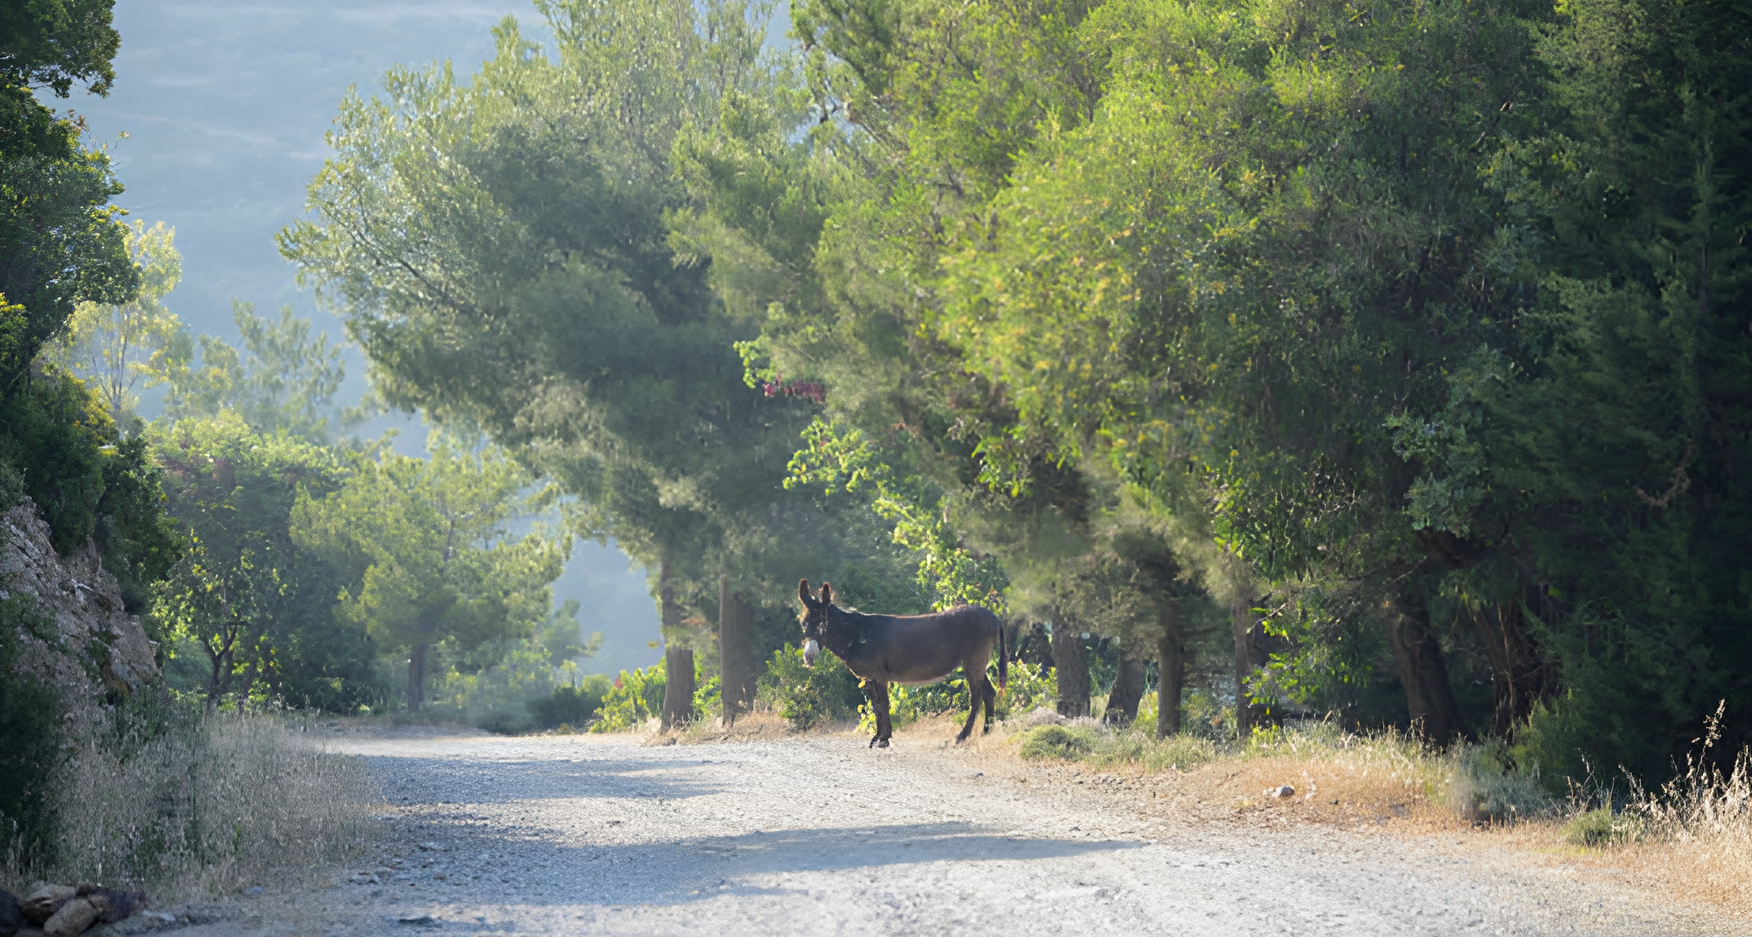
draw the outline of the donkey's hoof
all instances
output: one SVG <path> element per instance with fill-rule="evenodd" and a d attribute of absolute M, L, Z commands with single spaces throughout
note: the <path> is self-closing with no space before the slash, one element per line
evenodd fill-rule
<path fill-rule="evenodd" d="M 875 747 L 882 748 L 888 748 L 890 744 L 889 739 L 884 738 L 875 740 Z"/>

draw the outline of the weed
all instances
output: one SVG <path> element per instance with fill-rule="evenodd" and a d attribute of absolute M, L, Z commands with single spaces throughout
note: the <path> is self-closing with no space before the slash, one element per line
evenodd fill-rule
<path fill-rule="evenodd" d="M 157 711 L 108 716 L 72 743 L 63 766 L 54 774 L 54 851 L 12 858 L 3 875 L 15 889 L 34 877 L 67 881 L 97 881 L 174 896 L 214 895 L 342 861 L 362 848 L 374 833 L 370 813 L 382 801 L 360 760 L 332 754 L 309 742 L 302 723 L 259 715 L 217 715 L 203 720 L 194 712 L 161 708 Z"/>

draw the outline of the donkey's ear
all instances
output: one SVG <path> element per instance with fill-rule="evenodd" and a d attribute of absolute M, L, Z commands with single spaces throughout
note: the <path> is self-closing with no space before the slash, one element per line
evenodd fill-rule
<path fill-rule="evenodd" d="M 799 583 L 799 597 L 806 608 L 814 607 L 816 603 L 809 588 L 807 579 L 801 579 Z"/>
<path fill-rule="evenodd" d="M 821 588 L 820 595 L 821 603 L 825 605 L 832 603 L 832 595 L 830 583 L 824 582 Z"/>

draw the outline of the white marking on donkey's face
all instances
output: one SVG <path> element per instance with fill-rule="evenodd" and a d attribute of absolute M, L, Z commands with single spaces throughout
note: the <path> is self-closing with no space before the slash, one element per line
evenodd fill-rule
<path fill-rule="evenodd" d="M 804 661 L 806 665 L 812 667 L 814 661 L 820 653 L 820 646 L 816 639 L 811 638 L 806 641 L 803 650 Z"/>

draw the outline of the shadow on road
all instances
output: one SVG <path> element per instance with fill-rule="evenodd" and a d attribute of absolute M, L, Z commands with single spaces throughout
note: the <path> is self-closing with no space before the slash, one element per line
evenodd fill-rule
<path fill-rule="evenodd" d="M 617 904 L 679 904 L 721 895 L 787 893 L 782 889 L 752 887 L 740 882 L 744 877 L 819 871 L 855 872 L 860 869 L 907 864 L 1024 861 L 1141 848 L 1144 842 L 1063 840 L 1010 835 L 964 822 L 786 830 L 663 842 L 575 847 L 508 839 L 499 835 L 459 830 L 456 835 L 468 838 L 455 847 L 461 858 L 470 850 L 500 854 L 515 849 L 520 865 L 542 870 L 534 875 L 522 869 L 495 869 L 489 860 L 473 873 L 490 881 L 499 877 L 510 889 L 493 889 L 494 902 L 526 905 Z M 424 892 L 422 898 L 443 900 L 446 896 L 442 890 Z"/>

